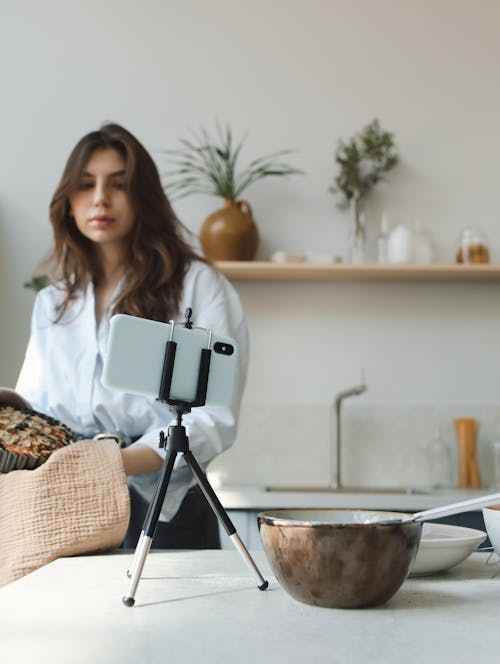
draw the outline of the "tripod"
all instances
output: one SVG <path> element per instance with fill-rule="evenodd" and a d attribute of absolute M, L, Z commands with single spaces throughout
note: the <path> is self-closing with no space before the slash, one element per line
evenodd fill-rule
<path fill-rule="evenodd" d="M 167 450 L 166 456 L 152 502 L 149 507 L 135 552 L 133 562 L 129 573 L 130 581 L 127 591 L 127 595 L 122 598 L 123 603 L 131 608 L 135 602 L 135 595 L 154 536 L 157 524 L 177 455 L 182 454 L 210 506 L 220 521 L 234 545 L 258 581 L 258 590 L 265 590 L 269 583 L 264 579 L 211 486 L 205 474 L 189 448 L 189 440 L 182 422 L 183 415 L 190 412 L 192 407 L 205 405 L 211 357 L 211 332 L 209 332 L 208 348 L 202 349 L 201 353 L 196 394 L 195 399 L 190 402 L 171 398 L 170 393 L 177 344 L 173 340 L 174 324 L 172 320 L 170 338 L 167 342 L 158 400 L 170 404 L 170 409 L 176 416 L 176 424 L 169 427 L 166 442 L 164 431 L 160 432 L 159 447 Z M 187 309 L 185 327 L 191 327 L 190 319 L 191 310 Z"/>

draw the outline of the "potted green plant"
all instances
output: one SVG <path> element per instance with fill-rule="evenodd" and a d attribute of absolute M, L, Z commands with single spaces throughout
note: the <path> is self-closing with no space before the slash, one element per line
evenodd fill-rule
<path fill-rule="evenodd" d="M 210 260 L 252 260 L 255 256 L 259 242 L 257 226 L 254 221 L 251 208 L 247 201 L 240 198 L 242 193 L 255 182 L 266 177 L 287 176 L 302 173 L 299 169 L 282 162 L 281 158 L 291 151 L 281 150 L 253 160 L 243 170 L 237 170 L 237 164 L 246 136 L 234 144 L 231 130 L 228 124 L 224 129 L 216 122 L 216 134 L 214 138 L 204 127 L 193 135 L 193 139 L 180 139 L 181 148 L 162 151 L 171 162 L 172 168 L 163 174 L 165 189 L 170 198 L 175 199 L 194 194 L 210 194 L 224 199 L 224 207 L 215 211 L 203 223 L 200 234 L 200 241 L 206 257 Z"/>
<path fill-rule="evenodd" d="M 364 216 L 362 209 L 365 200 L 374 187 L 383 179 L 383 175 L 397 164 L 399 159 L 393 134 L 382 129 L 378 118 L 374 120 L 346 142 L 339 140 L 335 154 L 335 158 L 339 171 L 335 179 L 335 185 L 330 188 L 331 193 L 340 194 L 342 198 L 338 207 L 350 210 L 350 223 L 349 262 L 363 262 L 366 231 Z"/>
<path fill-rule="evenodd" d="M 37 292 L 41 290 L 50 284 L 49 275 L 43 274 L 33 276 L 30 280 L 23 283 L 23 287 Z"/>

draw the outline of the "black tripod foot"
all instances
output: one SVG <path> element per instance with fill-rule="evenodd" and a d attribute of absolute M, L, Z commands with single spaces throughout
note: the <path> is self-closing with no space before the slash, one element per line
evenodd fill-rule
<path fill-rule="evenodd" d="M 132 597 L 122 597 L 122 603 L 126 606 L 131 607 L 134 605 L 135 601 L 136 600 Z"/>
<path fill-rule="evenodd" d="M 262 591 L 266 590 L 268 588 L 269 584 L 267 580 L 261 585 L 257 588 Z"/>

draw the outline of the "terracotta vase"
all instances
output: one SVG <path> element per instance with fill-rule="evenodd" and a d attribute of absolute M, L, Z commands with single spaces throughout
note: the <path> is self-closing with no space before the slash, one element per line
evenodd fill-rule
<path fill-rule="evenodd" d="M 200 240 L 206 258 L 212 261 L 253 260 L 255 256 L 259 240 L 257 227 L 254 221 L 249 203 L 243 200 L 232 200 L 226 199 L 224 207 L 209 215 L 201 227 Z"/>

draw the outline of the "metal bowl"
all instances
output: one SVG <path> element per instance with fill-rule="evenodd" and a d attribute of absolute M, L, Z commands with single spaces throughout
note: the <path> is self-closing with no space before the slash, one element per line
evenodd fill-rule
<path fill-rule="evenodd" d="M 295 599 L 304 603 L 329 608 L 364 608 L 384 604 L 395 594 L 407 577 L 419 545 L 422 528 L 422 522 L 401 523 L 399 520 L 408 514 L 379 511 L 319 509 L 315 510 L 278 510 L 263 512 L 257 516 L 260 535 L 266 556 L 275 575 L 283 589 Z"/>

